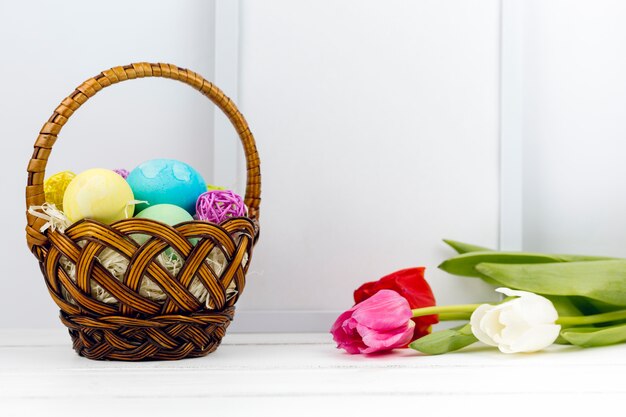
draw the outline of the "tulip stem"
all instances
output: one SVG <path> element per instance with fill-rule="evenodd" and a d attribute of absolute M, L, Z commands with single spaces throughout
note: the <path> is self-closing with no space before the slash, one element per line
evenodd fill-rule
<path fill-rule="evenodd" d="M 468 304 L 464 305 L 440 306 L 436 306 L 414 309 L 412 311 L 414 318 L 424 316 L 437 314 L 439 315 L 443 314 L 442 320 L 446 320 L 446 314 L 456 313 L 460 313 L 471 314 L 475 309 L 482 304 Z M 447 319 L 450 320 L 457 320 L 455 319 Z"/>
<path fill-rule="evenodd" d="M 439 313 L 438 316 L 439 321 L 460 321 L 469 320 L 471 317 L 471 313 L 462 312 L 460 313 Z"/>
<path fill-rule="evenodd" d="M 582 325 L 603 323 L 621 320 L 626 320 L 626 310 L 620 310 L 611 312 L 592 315 L 584 316 L 567 316 L 561 317 L 557 319 L 556 324 L 567 325 Z"/>
<path fill-rule="evenodd" d="M 468 320 L 475 309 L 482 304 L 468 304 L 466 305 L 436 306 L 414 309 L 412 310 L 413 318 L 430 315 L 438 315 L 439 321 Z M 622 320 L 626 320 L 626 310 L 620 310 L 611 312 L 584 316 L 564 316 L 557 319 L 556 324 L 572 326 L 605 323 Z"/>

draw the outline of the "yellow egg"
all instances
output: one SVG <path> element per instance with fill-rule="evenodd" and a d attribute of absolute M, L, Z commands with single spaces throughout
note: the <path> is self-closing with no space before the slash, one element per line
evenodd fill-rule
<path fill-rule="evenodd" d="M 63 211 L 63 198 L 65 191 L 69 184 L 76 175 L 70 171 L 62 171 L 51 176 L 45 180 L 44 185 L 45 201 L 50 204 L 54 204 L 59 210 Z"/>
<path fill-rule="evenodd" d="M 132 217 L 134 209 L 134 197 L 131 188 L 123 177 L 111 170 L 103 169 L 90 169 L 79 174 L 71 181 L 65 192 L 63 200 L 64 213 L 73 222 L 86 218 L 96 220 L 106 224 Z"/>

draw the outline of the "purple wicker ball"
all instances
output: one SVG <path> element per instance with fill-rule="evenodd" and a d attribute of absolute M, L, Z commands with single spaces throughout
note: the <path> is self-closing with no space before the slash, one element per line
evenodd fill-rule
<path fill-rule="evenodd" d="M 121 168 L 112 170 L 121 176 L 125 179 L 128 177 L 129 173 L 129 171 L 125 169 Z"/>
<path fill-rule="evenodd" d="M 245 216 L 247 211 L 244 203 L 242 197 L 229 190 L 211 190 L 200 195 L 196 204 L 196 215 L 199 220 L 204 220 L 218 224 L 228 218 Z"/>

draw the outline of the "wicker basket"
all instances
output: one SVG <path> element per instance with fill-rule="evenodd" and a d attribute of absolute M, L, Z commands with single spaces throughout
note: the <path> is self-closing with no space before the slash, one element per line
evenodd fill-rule
<path fill-rule="evenodd" d="M 247 183 L 245 200 L 250 216 L 229 219 L 218 225 L 202 221 L 191 221 L 171 227 L 159 222 L 145 219 L 127 219 L 108 225 L 91 220 L 78 221 L 63 233 L 57 231 L 39 232 L 45 221 L 27 213 L 27 244 L 39 262 L 49 293 L 60 309 L 61 320 L 69 329 L 74 348 L 80 355 L 91 359 L 135 361 L 140 360 L 168 360 L 204 356 L 217 348 L 234 314 L 234 305 L 245 286 L 245 277 L 259 232 L 258 223 L 260 199 L 260 164 L 253 136 L 244 118 L 233 103 L 219 89 L 196 73 L 170 64 L 137 63 L 121 67 L 111 68 L 84 82 L 58 106 L 43 127 L 35 143 L 33 155 L 28 165 L 28 181 L 26 189 L 26 208 L 44 203 L 43 184 L 47 160 L 58 135 L 70 116 L 91 97 L 104 88 L 122 81 L 146 77 L 163 77 L 181 81 L 200 91 L 227 115 L 239 135 L 244 148 L 247 164 Z M 95 258 L 105 247 L 114 250 L 129 260 L 129 265 L 121 282 L 113 277 Z M 170 246 L 185 258 L 182 269 L 175 277 L 156 261 L 156 257 Z M 146 276 L 159 286 L 167 297 L 161 304 L 141 296 L 138 289 Z M 227 260 L 219 277 L 205 259 L 214 247 L 221 249 Z M 209 294 L 208 308 L 188 290 L 193 278 L 199 278 Z M 106 304 L 93 297 L 91 290 L 92 279 L 119 301 L 114 304 Z M 58 262 L 63 256 L 75 264 L 75 280 L 71 279 Z M 138 233 L 152 236 L 145 244 L 138 245 L 129 235 Z M 234 283 L 236 295 L 229 300 L 226 296 L 226 289 Z M 195 246 L 190 243 L 191 237 L 197 239 Z"/>

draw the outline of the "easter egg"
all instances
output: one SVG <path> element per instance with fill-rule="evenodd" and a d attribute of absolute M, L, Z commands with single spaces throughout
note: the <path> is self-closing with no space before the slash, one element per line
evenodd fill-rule
<path fill-rule="evenodd" d="M 170 204 L 156 204 L 158 205 L 150 206 L 135 215 L 135 218 L 151 219 L 173 226 L 180 223 L 193 220 L 193 217 L 185 210 L 180 207 Z M 149 236 L 142 234 L 138 234 L 133 236 L 136 241 L 141 244 L 147 240 Z"/>
<path fill-rule="evenodd" d="M 178 206 L 170 204 L 158 204 L 156 205 L 150 206 L 134 216 L 137 218 L 143 218 L 155 220 L 171 226 L 184 222 L 194 220 L 190 213 Z"/>
<path fill-rule="evenodd" d="M 193 213 L 198 196 L 206 191 L 206 183 L 200 174 L 188 164 L 180 161 L 169 159 L 154 159 L 143 163 L 131 171 L 126 180 L 132 189 L 134 195 L 137 200 L 146 201 L 151 205 L 164 204 L 172 204 L 183 208 L 188 212 Z M 149 206 L 147 204 L 137 204 L 135 212 L 139 212 Z"/>
<path fill-rule="evenodd" d="M 63 203 L 64 212 L 71 222 L 75 222 L 84 218 L 90 218 L 108 224 L 131 217 L 134 210 L 134 198 L 132 190 L 126 181 L 113 170 L 99 169 L 90 169 L 79 174 L 70 182 L 64 194 Z"/>
<path fill-rule="evenodd" d="M 50 204 L 54 204 L 59 210 L 63 211 L 63 198 L 65 191 L 69 184 L 76 175 L 70 171 L 62 171 L 51 176 L 44 181 L 44 185 L 45 201 Z"/>

